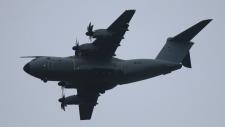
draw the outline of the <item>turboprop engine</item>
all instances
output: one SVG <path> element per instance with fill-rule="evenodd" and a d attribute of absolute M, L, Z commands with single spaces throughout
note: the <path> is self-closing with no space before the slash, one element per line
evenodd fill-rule
<path fill-rule="evenodd" d="M 90 24 L 92 23 L 90 22 L 87 28 L 87 30 L 86 35 L 89 36 L 90 42 L 92 39 L 93 38 L 104 38 L 102 39 L 107 38 L 111 36 L 112 36 L 112 32 L 106 29 L 98 29 L 93 31 L 93 29 L 94 25 Z"/>
<path fill-rule="evenodd" d="M 81 103 L 81 99 L 76 95 L 74 95 L 66 97 L 64 96 L 58 100 L 61 104 L 61 108 L 65 111 L 65 107 L 68 105 L 79 105 Z"/>

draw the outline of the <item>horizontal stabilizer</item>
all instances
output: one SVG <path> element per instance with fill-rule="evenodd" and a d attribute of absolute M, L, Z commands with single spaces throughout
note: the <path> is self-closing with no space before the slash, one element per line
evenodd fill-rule
<path fill-rule="evenodd" d="M 172 41 L 191 41 L 204 27 L 211 21 L 213 20 L 211 19 L 206 19 L 208 20 L 203 20 L 198 23 L 195 25 L 184 31 L 177 35 L 172 38 Z"/>
<path fill-rule="evenodd" d="M 191 27 L 177 35 L 171 38 L 168 38 L 166 43 L 160 52 L 155 59 L 167 61 L 175 63 L 180 63 L 184 66 L 190 68 L 191 68 L 191 64 L 190 53 L 189 51 L 193 44 L 194 43 L 190 41 L 208 24 L 211 20 L 212 19 L 207 19 L 209 20 L 204 20 Z"/>

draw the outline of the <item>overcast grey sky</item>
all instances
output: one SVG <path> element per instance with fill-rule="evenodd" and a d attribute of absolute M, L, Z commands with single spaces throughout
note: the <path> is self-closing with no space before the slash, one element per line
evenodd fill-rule
<path fill-rule="evenodd" d="M 225 59 L 224 61 L 225 47 L 225 17 L 224 0 L 145 0 L 139 1 L 123 0 L 81 0 L 0 0 L 0 20 L 1 64 L 0 78 L 1 83 L 0 92 L 0 127 L 45 127 L 43 126 L 59 127 L 138 127 L 225 127 L 225 103 L 224 99 L 225 95 Z M 95 28 L 104 28 L 111 24 L 125 9 L 135 9 L 137 10 L 130 24 L 130 31 L 126 33 L 125 38 L 122 42 L 116 53 L 118 57 L 123 59 L 142 58 L 154 58 L 165 43 L 167 37 L 175 35 L 201 20 L 209 18 L 215 19 L 200 33 L 192 40 L 196 42 L 191 50 L 191 54 L 193 69 L 188 69 L 184 68 L 168 75 L 158 77 L 118 87 L 112 90 L 107 92 L 99 98 L 99 105 L 96 106 L 91 121 L 79 121 L 79 114 L 77 106 L 68 106 L 65 113 L 60 109 L 60 105 L 57 100 L 61 95 L 60 87 L 58 87 L 56 82 L 49 82 L 45 84 L 39 80 L 23 72 L 22 67 L 30 59 L 20 59 L 19 56 L 31 55 L 67 56 L 75 54 L 71 49 L 77 36 L 81 44 L 89 42 L 85 34 L 87 25 L 91 20 Z M 67 90 L 67 95 L 75 94 L 75 90 Z"/>

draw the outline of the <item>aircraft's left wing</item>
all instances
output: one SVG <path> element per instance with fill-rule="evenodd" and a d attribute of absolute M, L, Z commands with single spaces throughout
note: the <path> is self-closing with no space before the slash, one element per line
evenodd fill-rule
<path fill-rule="evenodd" d="M 97 103 L 98 97 L 99 97 L 99 93 L 97 91 L 93 90 L 82 89 L 78 89 L 77 91 L 77 95 L 81 98 L 82 98 L 82 102 L 83 103 L 79 104 L 80 120 L 87 120 L 91 119 L 91 118 L 93 111 L 94 107 Z"/>
<path fill-rule="evenodd" d="M 124 37 L 125 32 L 128 31 L 129 23 L 133 16 L 135 12 L 135 10 L 127 10 L 121 14 L 121 15 L 106 29 L 112 33 L 112 36 L 107 38 L 98 38 L 92 43 L 97 46 L 101 51 L 100 51 L 102 55 L 108 57 L 112 57 L 114 55 L 117 48 L 120 44 L 120 42 Z"/>

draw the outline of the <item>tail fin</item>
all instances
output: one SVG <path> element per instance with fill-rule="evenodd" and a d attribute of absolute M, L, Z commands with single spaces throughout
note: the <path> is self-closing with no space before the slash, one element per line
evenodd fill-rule
<path fill-rule="evenodd" d="M 189 51 L 193 44 L 194 43 L 190 41 L 208 24 L 211 20 L 212 19 L 207 19 L 209 20 L 205 20 L 201 21 L 195 25 L 186 30 L 181 33 L 177 35 L 172 38 L 168 38 L 166 43 L 163 48 L 157 56 L 156 59 L 168 61 L 176 63 L 182 63 L 182 65 L 186 67 L 191 68 L 191 64 L 190 55 Z"/>

